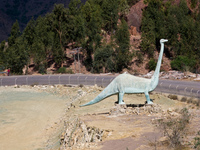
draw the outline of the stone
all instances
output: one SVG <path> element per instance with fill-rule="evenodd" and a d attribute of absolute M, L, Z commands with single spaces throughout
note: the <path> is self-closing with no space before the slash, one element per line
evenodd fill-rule
<path fill-rule="evenodd" d="M 137 28 L 134 26 L 129 27 L 132 28 L 130 30 L 130 34 L 135 36 L 138 35 Z"/>
<path fill-rule="evenodd" d="M 105 136 L 104 134 L 104 130 L 94 127 L 87 126 L 83 121 L 78 118 L 72 120 L 71 118 L 66 122 L 64 127 L 66 130 L 63 135 L 62 133 L 60 138 L 61 142 L 61 149 L 71 149 L 79 147 L 79 148 L 83 149 L 87 147 L 88 148 L 92 146 L 91 143 L 95 143 L 101 141 L 102 141 L 103 136 Z"/>

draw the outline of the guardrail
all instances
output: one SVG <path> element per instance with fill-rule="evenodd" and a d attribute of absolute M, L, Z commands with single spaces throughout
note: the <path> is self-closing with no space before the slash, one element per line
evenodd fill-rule
<path fill-rule="evenodd" d="M 22 85 L 53 85 L 57 84 L 66 85 L 78 85 L 82 84 L 83 85 L 95 85 L 95 84 L 99 86 L 105 87 L 116 77 L 114 76 L 109 76 L 85 75 L 71 75 L 67 74 L 69 75 L 53 75 L 33 76 L 18 76 L 0 77 L 0 86 Z M 191 87 L 183 85 L 166 83 L 161 80 L 160 81 L 155 91 L 164 93 L 168 93 L 193 97 L 200 98 L 200 85 L 198 88 L 198 84 L 196 87 Z"/>
<path fill-rule="evenodd" d="M 96 85 L 104 87 L 108 85 L 115 77 L 106 77 L 106 78 L 102 76 L 93 76 L 75 75 L 46 75 L 44 76 L 17 76 L 3 77 L 1 78 L 0 76 L 0 86 L 4 86 L 19 85 L 52 85 L 56 84 L 69 85 L 81 85 L 79 84 L 88 85 Z"/>
<path fill-rule="evenodd" d="M 160 82 L 157 87 L 156 90 L 158 92 L 165 93 L 169 93 L 177 95 L 182 95 L 192 97 L 200 98 L 200 87 L 198 88 L 188 86 L 187 88 L 187 86 L 174 84 L 173 85 L 171 84 L 163 84 L 163 82 Z"/>

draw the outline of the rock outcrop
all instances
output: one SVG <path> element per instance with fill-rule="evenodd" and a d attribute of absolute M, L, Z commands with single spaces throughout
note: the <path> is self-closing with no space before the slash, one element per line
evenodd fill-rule
<path fill-rule="evenodd" d="M 108 131 L 104 130 L 94 127 L 87 126 L 80 118 L 76 117 L 71 117 L 73 118 L 69 118 L 68 121 L 65 121 L 64 131 L 61 135 L 61 143 L 60 141 L 61 146 L 60 148 L 61 150 L 76 149 L 90 148 L 95 147 L 97 142 L 102 141 L 102 139 L 103 137 L 108 135 Z"/>

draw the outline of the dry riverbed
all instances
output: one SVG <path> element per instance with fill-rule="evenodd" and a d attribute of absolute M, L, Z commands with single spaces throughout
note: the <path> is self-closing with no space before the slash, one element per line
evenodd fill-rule
<path fill-rule="evenodd" d="M 119 150 L 128 148 L 129 149 L 155 149 L 155 141 L 165 141 L 165 138 L 162 133 L 157 129 L 153 123 L 153 121 L 167 115 L 177 116 L 177 109 L 181 109 L 187 107 L 189 111 L 192 115 L 192 119 L 189 126 L 190 131 L 187 137 L 186 144 L 189 150 L 194 145 L 192 142 L 197 133 L 200 129 L 200 111 L 198 106 L 184 102 L 173 100 L 164 95 L 154 93 L 150 95 L 150 98 L 154 100 L 155 105 L 151 106 L 144 105 L 145 101 L 145 96 L 142 94 L 125 94 L 124 100 L 127 105 L 123 106 L 114 105 L 117 100 L 117 95 L 109 97 L 98 103 L 90 106 L 82 107 L 78 106 L 90 101 L 104 89 L 96 86 L 90 87 L 73 87 L 57 85 L 55 86 L 36 86 L 30 86 L 0 87 L 0 149 L 4 150 L 5 149 L 26 149 L 30 150 L 49 149 L 77 149 L 94 149 Z M 157 149 L 161 149 L 166 148 L 165 145 L 156 145 Z M 21 96 L 22 100 L 15 100 Z"/>

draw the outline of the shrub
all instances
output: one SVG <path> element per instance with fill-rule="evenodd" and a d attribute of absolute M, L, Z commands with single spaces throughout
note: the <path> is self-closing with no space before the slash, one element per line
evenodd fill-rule
<path fill-rule="evenodd" d="M 187 103 L 193 103 L 194 99 L 193 98 L 189 98 L 187 101 Z"/>
<path fill-rule="evenodd" d="M 181 100 L 182 102 L 186 102 L 187 101 L 187 97 L 182 97 Z"/>
<path fill-rule="evenodd" d="M 140 51 L 136 51 L 136 55 L 137 59 L 136 63 L 138 66 L 142 63 L 143 63 L 144 58 L 142 53 Z"/>
<path fill-rule="evenodd" d="M 174 148 L 178 148 L 181 147 L 182 138 L 187 135 L 187 128 L 189 124 L 190 118 L 191 116 L 188 111 L 187 108 L 184 108 L 179 111 L 180 115 L 181 116 L 175 117 L 170 116 L 165 118 L 166 119 L 161 119 L 157 120 L 157 126 L 162 132 L 163 130 L 164 135 L 166 135 L 170 144 L 170 146 Z"/>
<path fill-rule="evenodd" d="M 94 58 L 93 67 L 95 73 L 98 72 L 96 73 L 105 72 L 111 72 L 115 70 L 114 61 L 114 54 L 113 56 L 114 51 L 111 45 L 108 45 L 97 49 L 94 54 Z"/>
<path fill-rule="evenodd" d="M 57 71 L 57 73 L 66 73 L 66 68 L 64 67 L 60 67 Z"/>
<path fill-rule="evenodd" d="M 196 137 L 193 139 L 195 140 L 194 143 L 194 148 L 198 150 L 200 149 L 200 130 L 199 130 Z"/>
<path fill-rule="evenodd" d="M 157 62 L 156 64 L 156 61 L 152 58 L 151 58 L 148 63 L 147 66 L 147 67 L 151 72 L 151 70 L 155 70 Z"/>
<path fill-rule="evenodd" d="M 73 73 L 72 69 L 66 69 L 65 67 L 61 67 L 57 70 L 57 73 L 65 74 L 64 73 L 70 74 L 74 74 Z"/>
<path fill-rule="evenodd" d="M 197 6 L 198 0 L 191 0 L 191 4 L 190 4 L 192 9 L 193 9 Z"/>
<path fill-rule="evenodd" d="M 42 74 L 45 74 L 46 72 L 46 70 L 45 65 L 41 64 L 39 66 L 38 72 Z"/>
<path fill-rule="evenodd" d="M 74 74 L 72 70 L 73 69 L 66 69 L 66 73 L 69 74 Z"/>
<path fill-rule="evenodd" d="M 198 101 L 196 105 L 196 106 L 200 106 L 200 101 Z"/>
<path fill-rule="evenodd" d="M 82 84 L 79 85 L 80 89 L 81 88 L 85 86 Z"/>
<path fill-rule="evenodd" d="M 188 57 L 184 56 L 179 56 L 176 58 L 172 61 L 171 60 L 171 65 L 172 69 L 176 70 L 185 71 L 194 71 L 194 67 L 196 63 L 197 62 L 193 59 L 189 59 Z"/>
<path fill-rule="evenodd" d="M 178 99 L 177 95 L 170 95 L 167 97 L 174 100 L 178 100 Z"/>

